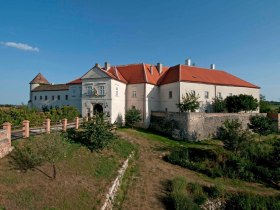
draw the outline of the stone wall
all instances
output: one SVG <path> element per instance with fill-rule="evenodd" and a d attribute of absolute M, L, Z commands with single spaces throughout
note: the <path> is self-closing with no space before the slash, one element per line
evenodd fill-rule
<path fill-rule="evenodd" d="M 242 126 L 245 130 L 248 126 L 250 116 L 257 115 L 252 113 L 194 113 L 196 112 L 189 113 L 167 112 L 152 112 L 150 128 L 154 130 L 168 134 L 177 139 L 196 140 L 201 140 L 214 137 L 217 135 L 218 130 L 226 120 L 231 120 L 238 119 L 242 124 Z M 266 115 L 265 113 L 260 115 Z"/>
<path fill-rule="evenodd" d="M 11 143 L 9 139 L 7 134 L 7 130 L 0 130 L 0 158 L 1 158 L 7 155 L 11 150 Z"/>

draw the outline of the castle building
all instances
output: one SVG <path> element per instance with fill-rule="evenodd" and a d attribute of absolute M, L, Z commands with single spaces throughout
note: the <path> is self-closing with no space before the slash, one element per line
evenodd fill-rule
<path fill-rule="evenodd" d="M 82 116 L 92 116 L 97 112 L 102 112 L 107 114 L 110 118 L 111 123 L 124 121 L 125 111 L 133 107 L 141 110 L 143 127 L 148 127 L 150 121 L 151 111 L 162 111 L 179 112 L 177 105 L 182 101 L 182 97 L 187 92 L 192 92 L 199 96 L 199 100 L 200 106 L 197 112 L 212 112 L 211 105 L 214 97 L 226 98 L 226 96 L 244 94 L 251 95 L 259 101 L 260 91 L 260 87 L 243 80 L 224 71 L 214 69 L 215 65 L 211 65 L 210 69 L 191 66 L 189 58 L 184 65 L 179 64 L 171 67 L 166 67 L 159 63 L 157 65 L 145 64 L 135 64 L 115 66 L 111 66 L 106 62 L 103 68 L 97 64 L 81 77 L 65 84 L 51 84 L 42 74 L 38 74 L 30 83 L 30 95 L 29 106 L 40 109 L 44 107 L 48 108 L 67 105 L 76 107 L 80 112 Z"/>

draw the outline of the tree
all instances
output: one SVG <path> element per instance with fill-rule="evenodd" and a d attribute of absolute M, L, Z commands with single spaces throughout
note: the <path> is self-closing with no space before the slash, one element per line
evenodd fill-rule
<path fill-rule="evenodd" d="M 257 109 L 258 105 L 258 101 L 253 96 L 249 95 L 239 94 L 241 95 L 236 96 L 238 95 L 228 96 L 225 100 L 225 104 L 228 111 L 228 112 L 233 113 L 235 113 L 243 111 L 247 112 L 248 111 L 252 111 Z"/>
<path fill-rule="evenodd" d="M 225 100 L 222 100 L 224 99 L 220 97 L 217 97 L 213 98 L 213 101 L 212 106 L 213 110 L 215 113 L 219 113 L 224 112 L 226 108 L 225 104 Z"/>
<path fill-rule="evenodd" d="M 256 116 L 252 116 L 250 119 L 249 129 L 250 127 L 254 132 L 259 134 L 260 140 L 262 135 L 267 135 L 273 132 L 273 123 L 271 119 L 265 116 L 262 116 L 258 115 Z"/>
<path fill-rule="evenodd" d="M 199 99 L 199 95 L 196 95 L 195 92 L 187 93 L 187 91 L 185 96 L 182 96 L 182 102 L 178 104 L 177 105 L 178 109 L 179 107 L 180 112 L 193 112 L 197 109 L 199 108 L 199 104 L 198 99 Z"/>
<path fill-rule="evenodd" d="M 134 125 L 142 120 L 141 115 L 141 111 L 137 109 L 134 107 L 133 107 L 127 111 L 126 112 L 125 117 L 125 121 L 126 125 L 133 127 Z"/>
<path fill-rule="evenodd" d="M 115 138 L 114 134 L 111 132 L 112 128 L 112 125 L 104 119 L 104 114 L 100 113 L 101 114 L 97 114 L 95 120 L 87 122 L 82 126 L 83 130 L 84 131 L 78 132 L 78 135 L 74 140 L 79 142 L 83 144 L 88 147 L 91 151 L 95 150 L 99 150 L 104 148 L 109 145 L 109 143 L 113 141 Z"/>
<path fill-rule="evenodd" d="M 226 120 L 221 128 L 220 128 L 218 137 L 223 141 L 224 145 L 225 148 L 232 151 L 237 152 L 243 147 L 243 145 L 251 141 L 252 140 L 252 136 L 250 134 L 247 130 L 243 130 L 241 124 L 238 120 Z"/>
<path fill-rule="evenodd" d="M 272 111 L 270 106 L 268 102 L 267 103 L 266 99 L 264 95 L 260 95 L 260 105 L 259 103 L 260 107 L 260 113 L 268 113 Z"/>
<path fill-rule="evenodd" d="M 56 167 L 56 162 L 60 159 L 66 156 L 67 148 L 67 144 L 61 136 L 60 134 L 54 133 L 55 134 L 44 135 L 33 138 L 26 139 L 26 140 L 19 143 L 15 148 L 15 149 L 11 155 L 11 162 L 15 167 L 17 169 L 24 171 L 35 169 L 43 173 L 49 177 L 55 180 L 57 172 Z M 39 167 L 45 163 L 46 161 L 52 165 L 53 171 L 52 177 L 49 176 L 39 168 Z"/>

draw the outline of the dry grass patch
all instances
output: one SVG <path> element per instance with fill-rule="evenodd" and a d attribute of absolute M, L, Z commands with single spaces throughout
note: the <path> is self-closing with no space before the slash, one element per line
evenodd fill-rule
<path fill-rule="evenodd" d="M 107 148 L 99 152 L 90 152 L 87 148 L 80 145 L 71 143 L 68 149 L 67 155 L 56 163 L 57 171 L 57 176 L 54 181 L 48 177 L 52 172 L 51 164 L 46 163 L 39 167 L 39 170 L 29 170 L 24 173 L 14 169 L 10 163 L 9 156 L 0 160 L 0 209 L 2 207 L 15 210 L 20 209 L 89 209 L 99 209 L 105 199 L 104 196 L 116 175 L 118 169 L 131 151 L 135 149 L 131 144 L 123 140 L 117 139 Z"/>

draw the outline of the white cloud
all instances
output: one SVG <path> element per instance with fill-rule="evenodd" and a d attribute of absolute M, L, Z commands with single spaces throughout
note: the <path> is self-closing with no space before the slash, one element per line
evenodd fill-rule
<path fill-rule="evenodd" d="M 30 45 L 22 43 L 8 42 L 0 42 L 0 44 L 8 47 L 11 47 L 26 51 L 28 51 L 39 52 L 39 48 L 30 46 Z"/>

